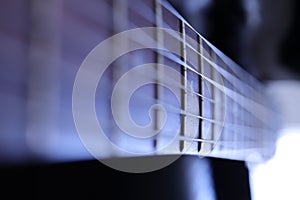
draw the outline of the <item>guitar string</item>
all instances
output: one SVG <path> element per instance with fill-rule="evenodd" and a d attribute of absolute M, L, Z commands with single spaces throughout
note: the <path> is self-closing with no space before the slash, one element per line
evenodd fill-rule
<path fill-rule="evenodd" d="M 213 67 L 215 64 L 205 57 L 206 56 L 200 55 L 205 58 L 206 58 L 209 63 L 210 61 L 210 63 Z M 211 84 L 216 85 L 214 83 Z M 202 77 L 205 78 L 207 77 Z M 169 55 L 168 57 L 170 57 Z M 181 64 L 183 64 L 182 62 Z M 177 39 L 178 39 L 178 38 L 177 37 Z M 194 51 L 195 51 L 195 50 L 194 49 Z M 174 59 L 173 58 L 173 60 L 174 60 Z M 181 60 L 180 61 L 181 63 Z M 193 71 L 193 70 L 192 69 L 192 71 Z M 199 74 L 198 73 L 198 75 L 199 75 Z M 226 77 L 225 76 L 225 78 L 226 78 Z M 210 80 L 211 80 L 211 79 L 210 78 Z"/>
<path fill-rule="evenodd" d="M 191 113 L 187 111 L 177 107 L 171 104 L 167 105 L 166 103 L 161 100 L 159 100 L 160 102 L 161 103 L 164 105 L 169 106 L 167 107 L 172 108 L 173 111 L 179 114 L 183 114 L 187 115 L 192 116 L 199 119 L 206 119 L 204 116 L 198 115 L 194 113 Z M 174 81 L 174 77 L 166 76 L 165 76 L 163 81 L 161 82 L 170 82 L 169 79 L 171 80 L 172 78 Z M 147 99 L 145 95 L 139 95 L 138 97 L 144 101 L 149 100 L 149 98 L 148 96 Z M 137 73 L 139 74 L 135 74 L 139 77 L 142 78 L 147 76 L 148 78 L 148 74 L 141 73 Z M 207 119 L 211 121 L 211 122 L 215 122 L 221 124 L 224 122 L 214 120 L 212 119 Z M 175 86 L 181 89 L 182 88 L 180 83 L 176 82 L 174 83 L 178 85 L 175 85 Z M 153 82 L 157 82 L 162 81 L 155 78 L 154 77 Z M 207 99 L 203 98 L 199 98 L 200 100 L 204 101 Z M 193 94 L 197 92 L 192 92 L 194 93 L 190 93 L 188 94 Z M 235 123 L 238 125 L 243 125 L 241 124 Z M 243 113 L 247 111 L 245 109 Z M 150 97 L 151 98 L 155 98 L 153 97 Z M 155 99 L 156 100 L 158 100 L 159 99 Z M 186 89 L 185 86 L 184 88 Z M 210 103 L 212 103 L 211 101 Z M 217 103 L 216 101 L 215 103 Z M 173 85 L 174 87 L 174 84 Z"/>
<path fill-rule="evenodd" d="M 253 92 L 256 92 L 256 90 L 260 90 L 266 88 L 261 83 L 256 80 L 257 79 L 248 73 L 250 72 L 248 72 L 239 66 L 228 57 L 224 54 L 218 49 L 208 41 L 191 26 L 176 10 L 172 7 L 168 1 L 164 0 L 160 0 L 162 6 L 174 15 L 186 25 L 202 40 L 218 55 L 222 58 L 223 61 L 229 69 L 230 69 L 236 74 L 240 74 L 238 75 L 245 74 L 249 75 L 248 78 L 249 83 L 254 83 L 254 85 L 252 84 L 247 84 L 246 86 L 251 88 L 252 90 L 253 88 Z M 255 85 L 255 88 L 252 87 Z M 244 83 L 243 80 L 242 83 Z"/>
<path fill-rule="evenodd" d="M 226 121 L 220 121 L 214 120 L 210 118 L 197 115 L 198 114 L 191 113 L 174 106 L 175 105 L 169 104 L 161 103 L 161 100 L 157 101 L 162 104 L 161 105 L 165 106 L 167 109 L 171 111 L 170 113 L 185 115 L 191 117 L 207 121 L 222 127 L 229 128 L 233 130 L 237 128 L 238 128 L 248 129 L 252 131 L 254 130 L 259 131 L 263 131 L 267 132 L 270 130 L 268 129 L 256 126 L 253 126 L 245 124 L 233 123 Z"/>
<path fill-rule="evenodd" d="M 226 144 L 226 145 L 230 143 L 232 141 L 227 141 L 217 140 L 219 141 L 209 140 L 201 139 L 191 138 L 187 136 L 178 136 L 179 141 L 180 140 L 189 141 L 191 140 L 195 142 L 202 142 L 211 143 L 215 143 L 217 142 L 219 144 Z M 197 95 L 204 98 L 204 97 L 203 95 L 200 94 L 193 91 L 187 91 L 189 92 L 193 92 L 193 94 Z M 211 100 L 209 101 L 214 102 L 215 100 L 210 99 L 207 97 L 205 97 L 206 99 Z M 185 87 L 181 86 L 181 89 L 186 89 Z M 194 116 L 194 114 L 188 113 L 186 114 L 189 114 Z M 188 47 L 191 47 L 188 43 L 186 44 L 190 46 Z M 238 124 L 234 124 L 235 127 Z M 217 123 L 215 122 L 211 121 L 213 123 Z M 165 135 L 162 135 L 158 137 L 160 137 Z M 141 2 L 143 1 L 139 1 L 137 2 Z M 200 117 L 199 115 L 198 117 Z M 234 143 L 236 143 L 235 141 Z M 219 122 L 218 123 L 219 125 Z"/>
<path fill-rule="evenodd" d="M 174 56 L 177 61 L 171 58 L 170 59 L 179 64 L 186 67 L 193 72 L 197 74 L 208 81 L 213 85 L 219 89 L 222 90 L 223 87 L 225 90 L 225 95 L 230 97 L 239 104 L 243 107 L 245 107 L 250 112 L 255 115 L 256 118 L 263 121 L 264 117 L 260 117 L 263 116 L 259 113 L 255 112 L 254 113 L 251 105 L 252 104 L 256 105 L 253 107 L 259 107 L 258 109 L 260 112 L 264 110 L 265 112 L 263 113 L 265 113 L 269 112 L 268 108 L 255 101 L 243 96 L 236 92 L 224 86 L 225 85 L 216 84 L 217 82 L 207 77 L 200 73 L 195 69 L 193 67 L 187 66 L 187 63 L 186 63 Z M 194 50 L 196 52 L 203 58 L 212 66 L 221 73 L 222 73 L 224 78 L 228 80 L 229 82 L 234 81 L 238 81 L 238 83 L 234 83 L 235 87 L 244 85 L 249 87 L 250 86 L 242 82 L 234 76 L 229 73 L 221 67 L 216 64 L 202 54 Z M 249 105 L 248 106 L 244 106 L 241 102 L 245 102 Z M 234 97 L 241 99 L 236 101 Z M 178 39 L 177 37 L 177 39 L 182 41 L 180 42 L 183 42 L 182 38 Z M 257 95 L 250 95 L 253 96 L 257 97 Z M 228 95 L 228 93 L 232 94 L 234 95 Z M 166 57 L 170 57 L 170 53 L 169 55 Z M 255 90 L 251 92 L 257 92 Z M 227 77 L 230 76 L 230 78 Z M 242 88 L 245 89 L 245 87 Z"/>
<path fill-rule="evenodd" d="M 208 63 L 209 61 L 211 65 L 216 68 L 217 67 L 219 66 L 215 65 L 215 63 L 214 63 L 207 58 L 205 56 L 201 55 L 204 59 L 207 59 Z M 203 97 L 203 95 L 197 93 L 193 91 L 192 90 L 193 93 L 200 96 L 201 97 Z M 199 75 L 201 76 L 201 77 L 205 79 L 205 78 L 208 79 L 210 79 L 204 76 Z M 204 141 L 201 139 L 192 139 L 195 140 L 200 141 L 200 140 Z M 192 48 L 192 46 L 188 44 L 187 45 L 191 48 Z M 193 50 L 198 53 L 195 49 L 192 49 Z M 186 92 L 191 92 L 191 91 L 188 91 Z M 181 136 L 182 138 L 185 136 Z M 189 69 L 192 71 L 194 70 Z M 213 81 L 212 79 L 209 80 Z M 224 70 L 221 68 L 220 68 L 220 69 Z M 226 76 L 223 77 L 226 78 Z M 213 85 L 215 84 L 213 83 L 212 83 Z"/>
<path fill-rule="evenodd" d="M 231 124 L 231 128 L 235 130 L 237 128 L 237 124 L 233 124 L 232 126 Z M 243 125 L 239 125 L 239 128 L 244 127 L 246 127 L 246 126 Z M 192 116 L 197 117 L 198 117 L 198 116 L 197 116 L 194 114 L 192 114 Z M 225 123 L 226 129 L 228 127 L 227 123 L 226 125 Z M 212 121 L 210 122 L 216 123 L 216 121 Z M 248 127 L 246 128 L 252 128 L 253 130 L 253 127 Z M 219 122 L 218 122 L 219 124 L 221 123 Z M 187 111 L 182 111 L 185 112 Z M 201 117 L 200 115 L 199 118 L 200 117 Z M 257 132 L 257 129 L 256 130 Z"/>
<path fill-rule="evenodd" d="M 256 102 L 252 100 L 249 101 L 249 99 L 222 85 L 218 85 L 218 88 L 215 81 L 203 75 L 193 68 L 189 66 L 181 60 L 177 58 L 177 63 L 182 65 L 186 67 L 193 72 L 197 74 L 208 81 L 213 85 L 219 89 L 222 88 L 223 88 L 228 91 L 226 92 L 225 91 L 225 95 L 231 97 L 233 101 L 235 101 L 243 107 L 246 107 L 247 110 L 247 107 L 249 112 L 253 112 L 252 106 L 245 106 L 240 102 L 249 102 L 247 103 L 251 105 L 251 103 L 257 104 L 260 108 L 259 111 L 266 109 L 263 105 L 261 105 Z M 212 66 L 216 68 L 216 64 L 209 59 L 204 56 L 205 55 L 200 54 L 200 56 L 207 60 L 211 65 Z M 262 115 L 256 112 L 255 113 L 251 113 L 253 114 L 258 118 L 262 119 L 260 116 Z M 227 73 L 227 77 L 225 74 L 224 78 L 231 82 L 231 80 L 227 78 L 228 74 Z M 239 97 L 240 100 L 236 101 L 234 97 L 235 96 Z M 240 84 L 235 84 L 235 86 L 238 86 L 244 84 L 242 81 Z M 142 9 L 138 9 L 135 11 L 139 11 Z M 222 69 L 222 68 L 218 66 L 218 69 Z M 140 16 L 144 17 L 144 14 L 143 14 Z M 229 94 L 234 94 L 232 95 L 228 95 L 228 93 L 229 91 Z M 144 6 L 145 9 L 148 6 Z M 148 12 L 150 11 L 146 12 L 145 13 L 150 13 Z M 154 23 L 156 22 L 151 21 Z M 187 23 L 188 22 L 184 21 L 185 22 Z M 197 33 L 196 30 L 195 33 Z M 173 61 L 176 62 L 176 60 Z M 200 94 L 199 94 L 197 95 L 202 95 Z"/>
<path fill-rule="evenodd" d="M 239 81 L 237 84 L 233 84 L 236 86 L 234 87 L 243 86 L 241 90 L 240 88 L 241 91 L 245 90 L 245 87 L 250 86 L 242 82 L 222 68 L 203 55 L 200 54 L 210 65 L 211 66 L 218 69 L 219 70 L 223 73 L 228 73 L 223 77 L 226 79 L 230 80 L 235 79 Z M 141 14 L 141 17 L 147 16 L 147 20 L 148 20 L 154 24 L 155 24 L 155 20 L 150 17 L 156 14 L 147 7 L 143 1 L 139 1 L 140 4 L 137 3 L 139 9 L 135 9 L 135 11 Z M 163 1 L 162 6 L 166 7 L 169 11 L 176 15 L 176 17 L 177 17 L 186 23 L 194 32 L 200 36 L 182 17 L 177 13 L 170 9 L 169 5 L 166 4 L 165 5 Z M 266 109 L 264 105 L 260 105 L 258 104 L 258 106 L 262 109 L 259 109 L 260 111 Z M 195 52 L 199 54 L 199 52 L 194 49 L 193 49 Z M 244 99 L 248 100 L 247 98 L 240 96 L 238 97 L 242 97 Z M 179 40 L 182 42 L 182 38 L 176 39 Z M 233 91 L 233 94 L 239 94 Z M 197 93 L 196 94 L 200 96 L 202 94 Z M 252 100 L 250 100 L 254 103 L 258 103 L 254 101 Z M 181 63 L 179 64 L 185 64 L 180 60 Z M 251 110 L 247 110 L 251 112 L 254 110 L 252 109 Z M 168 26 L 164 21 L 163 22 L 164 24 Z M 230 78 L 226 77 L 228 76 L 232 76 Z M 241 101 L 237 101 L 238 103 L 241 103 Z M 258 113 L 259 116 L 262 116 L 260 115 L 262 114 Z M 252 96 L 256 96 L 254 95 L 250 95 L 250 97 Z M 140 13 L 142 11 L 143 9 L 143 13 Z M 145 13 L 149 13 L 147 14 L 145 16 Z M 206 78 L 204 75 L 203 78 Z M 259 92 L 258 95 L 261 95 Z M 234 101 L 236 101 L 235 99 L 233 98 Z M 196 72 L 192 70 L 194 73 Z M 248 107 L 249 109 L 249 106 L 245 106 Z M 225 89 L 228 90 L 228 88 Z M 256 92 L 255 89 L 254 92 Z"/>
<path fill-rule="evenodd" d="M 222 74 L 226 73 L 226 76 L 230 76 L 228 80 L 229 81 L 236 80 L 234 81 L 239 82 L 234 86 L 238 87 L 239 91 L 245 91 L 246 95 L 249 92 L 244 89 L 251 90 L 250 92 L 256 94 L 254 95 L 258 96 L 262 95 L 255 90 L 258 88 L 252 88 L 252 85 L 246 84 L 248 83 L 243 82 L 225 70 L 221 67 L 217 65 L 208 58 L 200 53 L 199 51 L 195 50 L 193 46 L 188 43 L 188 41 L 183 41 L 182 36 L 181 38 L 179 34 L 174 34 L 170 32 L 169 34 L 182 43 L 183 42 L 196 53 L 203 57 L 209 64 Z M 139 1 L 133 8 L 140 16 L 145 18 L 150 22 L 154 24 L 155 24 L 155 20 L 151 17 L 155 15 L 155 12 L 148 7 L 143 1 Z M 170 7 L 165 3 L 167 2 L 162 2 L 161 5 L 163 6 L 171 12 L 178 18 L 191 28 L 201 39 L 204 39 L 198 32 L 194 30 L 192 26 L 190 26 L 188 22 L 181 17 L 176 11 L 170 9 Z M 163 20 L 162 21 L 164 26 L 169 29 L 173 30 L 168 23 Z"/>
<path fill-rule="evenodd" d="M 170 103 L 169 108 L 172 107 L 174 112 L 180 114 L 180 113 L 183 114 L 189 115 L 199 119 L 207 119 L 203 116 L 198 115 L 194 113 L 189 113 L 188 111 L 178 108 L 175 106 L 171 104 Z M 144 78 L 142 77 L 148 76 L 148 74 L 140 73 L 139 73 L 135 75 L 139 77 L 140 78 Z M 139 96 L 142 97 L 143 102 L 146 102 L 144 101 L 149 100 L 149 97 L 145 98 L 147 97 L 144 95 Z M 172 82 L 167 80 L 172 79 L 174 79 L 172 78 L 174 77 L 166 76 L 166 80 L 163 81 L 170 82 Z M 212 119 L 208 119 L 209 120 L 212 122 L 213 122 L 221 124 L 224 123 L 220 121 L 218 122 L 216 120 L 212 121 Z M 205 99 L 201 98 L 199 98 L 200 100 L 205 101 Z M 165 106 L 167 104 L 165 103 L 160 100 Z M 153 82 L 157 82 L 157 81 L 155 78 Z M 177 81 L 176 84 L 180 85 Z"/>
<path fill-rule="evenodd" d="M 227 87 L 209 78 L 202 74 L 198 71 L 190 66 L 186 63 L 180 59 L 174 56 L 175 59 L 178 59 L 173 61 L 184 66 L 189 70 L 195 73 L 203 78 L 214 86 L 226 96 L 242 107 L 249 112 L 258 119 L 262 121 L 265 121 L 265 114 L 263 113 L 269 113 L 273 111 L 263 105 L 252 100 L 246 97 Z M 266 122 L 267 125 L 270 122 Z M 165 55 L 168 54 L 166 51 Z"/>
<path fill-rule="evenodd" d="M 156 51 L 169 58 L 169 59 L 174 61 L 174 62 L 186 67 L 186 68 L 200 76 L 213 85 L 227 96 L 244 108 L 254 116 L 260 120 L 263 121 L 266 119 L 262 113 L 266 113 L 269 112 L 267 108 L 260 104 L 246 97 L 230 89 L 225 86 L 220 84 L 213 80 L 200 73 L 200 72 L 193 68 L 189 65 L 181 60 L 181 59 L 170 53 L 162 51 L 154 50 Z M 148 37 L 147 39 L 151 40 L 153 39 L 146 35 L 143 36 Z M 136 42 L 140 42 L 133 38 L 129 38 Z M 267 125 L 270 122 L 266 122 Z M 247 105 L 244 104 L 247 103 Z"/>
<path fill-rule="evenodd" d="M 149 13 L 146 17 L 148 21 L 152 22 L 154 24 L 157 22 L 151 17 L 153 16 L 150 16 L 155 14 L 150 12 L 152 12 L 150 8 L 149 10 L 149 7 L 145 5 L 145 3 L 141 1 L 139 1 L 139 6 L 138 3 L 136 5 L 135 3 L 136 7 L 134 7 L 136 12 L 141 13 L 139 14 L 143 17 L 145 17 L 146 12 L 147 13 Z M 202 95 L 193 91 L 193 93 L 197 95 L 202 96 Z M 198 118 L 201 116 L 199 116 L 191 115 L 194 116 Z M 161 21 L 166 25 L 167 25 L 163 20 Z M 185 87 L 180 87 L 186 90 Z M 198 53 L 194 48 L 193 50 Z M 143 10 L 143 13 L 139 12 Z M 181 40 L 182 43 L 181 37 L 179 40 Z M 138 9 L 135 8 L 140 8 Z M 178 40 L 178 38 L 176 39 Z M 181 112 L 182 114 L 182 111 Z"/>
<path fill-rule="evenodd" d="M 176 142 L 177 141 L 181 141 L 203 143 L 209 143 L 229 147 L 230 144 L 232 148 L 233 147 L 237 147 L 240 144 L 246 145 L 244 144 L 251 144 L 254 146 L 260 144 L 259 146 L 264 146 L 267 144 L 272 144 L 272 141 L 260 141 L 260 143 L 257 143 L 258 140 L 259 141 L 259 137 L 255 138 L 257 139 L 257 141 L 244 141 L 223 140 L 217 140 L 205 139 L 201 139 L 185 136 L 181 136 L 179 135 L 175 137 Z M 159 137 L 161 137 L 168 138 L 173 136 L 166 135 L 158 136 Z M 245 146 L 241 147 L 244 148 Z"/>
<path fill-rule="evenodd" d="M 248 99 L 244 99 L 246 98 L 242 96 L 240 97 L 245 98 L 239 101 L 238 101 L 233 97 L 238 97 L 239 94 L 236 93 L 230 89 L 217 83 L 217 82 L 205 76 L 193 68 L 191 67 L 186 63 L 185 63 L 180 59 L 176 57 L 172 54 L 165 52 L 164 51 L 164 55 L 170 59 L 174 60 L 172 61 L 179 63 L 177 64 L 188 66 L 186 67 L 195 73 L 201 76 L 211 83 L 211 84 L 215 86 L 222 91 L 222 89 L 227 90 L 227 92 L 223 92 L 226 96 L 230 97 L 233 101 L 239 104 L 241 104 L 242 107 L 250 109 L 251 107 L 250 114 L 252 111 L 252 115 L 255 107 L 255 106 L 250 105 L 248 108 L 246 105 L 246 107 L 242 104 L 240 103 L 243 102 L 245 103 Z M 262 121 L 266 120 L 264 119 L 266 118 L 262 118 L 262 120 L 260 119 Z M 259 114 L 261 113 L 258 113 L 259 116 L 264 116 Z M 202 95 L 198 93 L 196 93 L 199 95 Z M 161 53 L 163 52 L 159 52 L 157 53 Z M 181 87 L 185 87 L 181 85 Z M 230 94 L 232 95 L 227 95 Z M 260 111 L 262 110 L 261 108 Z M 172 55 L 174 56 L 171 56 Z M 175 60 L 176 59 L 178 60 Z"/>
<path fill-rule="evenodd" d="M 219 126 L 223 128 L 228 129 L 234 132 L 237 128 L 239 130 L 243 130 L 243 132 L 253 131 L 262 133 L 262 132 L 266 133 L 270 132 L 270 130 L 266 128 L 251 125 L 243 123 L 234 123 L 226 121 L 220 121 L 214 120 L 208 117 L 200 116 L 198 114 L 192 113 L 175 106 L 173 104 L 162 102 L 164 101 L 160 99 L 156 99 L 153 97 L 151 97 L 153 101 L 156 100 L 160 105 L 164 106 L 167 112 L 173 114 L 171 113 L 182 115 L 203 120 Z M 141 102 L 151 101 L 151 99 L 150 99 L 144 95 L 137 95 L 139 96 L 135 96 L 135 98 L 139 98 L 138 101 Z M 137 104 L 135 108 L 138 108 Z"/>
<path fill-rule="evenodd" d="M 160 143 L 164 142 L 161 140 L 166 139 L 176 141 L 192 142 L 195 143 L 199 144 L 205 143 L 212 144 L 216 146 L 232 147 L 237 148 L 245 148 L 245 144 L 247 145 L 252 144 L 256 148 L 259 146 L 265 147 L 270 144 L 271 145 L 272 145 L 274 141 L 270 140 L 264 141 L 261 140 L 261 135 L 257 134 L 257 138 L 250 138 L 250 140 L 233 140 L 229 139 L 227 140 L 223 140 L 219 137 L 215 139 L 208 139 L 200 138 L 184 135 L 180 135 L 180 133 L 181 132 L 177 133 L 174 137 L 173 132 L 163 132 L 163 134 L 155 135 L 156 139 L 160 139 Z M 241 147 L 238 146 L 242 144 L 243 146 Z"/>

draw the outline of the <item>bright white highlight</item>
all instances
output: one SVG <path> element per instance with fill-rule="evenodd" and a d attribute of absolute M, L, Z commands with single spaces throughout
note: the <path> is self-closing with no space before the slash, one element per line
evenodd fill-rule
<path fill-rule="evenodd" d="M 251 180 L 252 198 L 254 200 L 267 200 L 265 199 L 280 200 L 284 199 L 293 200 L 299 200 L 300 198 L 299 186 L 300 178 L 300 161 L 299 156 L 300 148 L 299 144 L 300 138 L 300 127 L 297 129 L 286 129 L 281 132 L 286 135 L 278 140 L 277 151 L 274 158 L 268 162 L 264 164 L 258 166 L 253 169 L 252 174 Z"/>
<path fill-rule="evenodd" d="M 300 178 L 300 158 L 299 154 L 300 150 L 300 120 L 299 116 L 300 110 L 300 81 L 275 81 L 269 83 L 268 92 L 276 104 L 276 108 L 280 111 L 281 123 L 281 130 L 277 133 L 282 137 L 279 137 L 275 155 L 271 160 L 264 164 L 259 165 L 251 169 L 250 176 L 252 195 L 252 200 L 267 200 L 265 199 L 280 200 L 284 199 L 293 200 L 300 200 L 300 194 L 299 186 Z"/>

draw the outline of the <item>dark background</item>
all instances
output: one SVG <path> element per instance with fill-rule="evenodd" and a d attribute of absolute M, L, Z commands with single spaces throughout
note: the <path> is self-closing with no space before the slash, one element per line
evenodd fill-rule
<path fill-rule="evenodd" d="M 300 42 L 298 38 L 300 21 L 299 11 L 300 5 L 299 1 L 286 1 L 292 5 L 287 8 L 281 6 L 285 1 L 260 0 L 263 17 L 263 23 L 254 28 L 247 24 L 247 15 L 241 0 L 211 0 L 211 4 L 204 9 L 191 15 L 190 11 L 184 8 L 183 2 L 173 1 L 174 6 L 181 12 L 183 16 L 191 20 L 199 32 L 222 51 L 262 81 L 277 79 L 298 79 L 299 73 Z M 10 200 L 14 197 L 45 199 L 81 198 L 91 199 L 187 199 L 188 193 L 187 189 L 191 183 L 183 177 L 183 173 L 186 169 L 186 165 L 190 163 L 202 162 L 204 161 L 196 157 L 183 156 L 173 164 L 159 171 L 143 174 L 130 174 L 117 171 L 107 167 L 96 161 L 89 161 L 49 164 L 34 164 L 18 166 L 4 166 L 0 167 L 1 196 L 8 195 Z M 249 173 L 244 162 L 225 160 L 221 159 L 205 158 L 210 164 L 217 198 L 222 200 L 231 199 L 245 200 L 250 199 Z M 205 26 L 196 26 L 200 22 L 205 22 Z M 281 20 L 277 19 L 278 15 Z"/>
<path fill-rule="evenodd" d="M 238 0 L 227 0 L 225 1 L 219 0 L 199 1 L 202 2 L 207 2 L 208 5 L 196 6 L 196 11 L 191 12 L 191 6 L 186 3 L 187 2 L 195 6 L 197 1 L 191 0 L 184 2 L 177 0 L 170 0 L 175 8 L 205 37 L 213 44 L 236 62 L 242 67 L 262 81 L 284 79 L 299 79 L 299 39 L 298 37 L 299 33 L 300 17 L 299 10 L 300 6 L 298 1 L 294 0 L 275 0 L 277 1 L 263 0 L 248 1 Z"/>
<path fill-rule="evenodd" d="M 1 184 L 1 195 L 9 197 L 10 199 L 19 198 L 44 199 L 68 199 L 72 198 L 77 199 L 147 199 L 170 199 L 174 200 L 189 199 L 198 199 L 191 196 L 189 188 L 199 181 L 206 181 L 202 180 L 192 181 L 191 177 L 187 178 L 185 172 L 190 168 L 187 166 L 204 161 L 197 157 L 183 156 L 167 167 L 157 171 L 147 173 L 137 174 L 128 173 L 117 171 L 106 166 L 97 161 L 86 161 L 51 164 L 33 164 L 22 166 L 8 166 L 0 168 Z M 209 161 L 214 179 L 215 195 L 218 199 L 241 199 L 245 200 L 250 199 L 250 191 L 248 177 L 248 171 L 243 162 L 218 159 L 205 159 L 205 161 Z M 194 178 L 202 178 L 197 174 L 203 174 L 200 167 L 198 171 L 194 171 Z M 204 192 L 200 186 L 198 192 Z"/>

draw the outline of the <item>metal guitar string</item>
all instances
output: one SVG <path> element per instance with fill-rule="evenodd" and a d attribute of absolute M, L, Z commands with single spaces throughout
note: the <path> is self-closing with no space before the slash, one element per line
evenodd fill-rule
<path fill-rule="evenodd" d="M 224 89 L 224 94 L 230 98 L 235 102 L 239 104 L 250 112 L 253 111 L 248 109 L 254 107 L 259 108 L 260 111 L 266 109 L 264 106 L 242 95 L 223 85 L 221 85 L 212 79 L 204 75 L 194 68 L 181 60 L 181 59 L 177 57 L 171 53 L 158 50 L 155 50 L 156 52 L 185 67 L 192 72 L 199 76 L 203 79 L 207 81 L 220 90 Z M 198 54 L 205 60 L 210 64 L 210 66 L 217 70 L 221 74 L 222 74 L 224 78 L 230 82 L 234 82 L 234 85 L 245 90 L 245 88 L 252 93 L 259 95 L 261 95 L 256 92 L 254 88 L 253 88 L 225 70 L 221 67 L 212 61 L 201 53 L 196 50 L 189 44 L 185 40 L 186 45 Z M 216 124 L 220 125 L 220 122 L 187 112 L 187 111 L 177 108 L 178 114 L 186 115 L 209 121 Z M 213 103 L 218 102 L 205 96 L 204 95 L 188 89 L 181 84 L 180 84 L 179 88 L 184 90 L 189 93 L 199 96 L 201 100 L 208 100 Z M 216 141 L 209 140 L 190 138 L 186 136 L 178 136 L 179 141 L 183 139 L 199 142 L 205 142 L 212 143 Z M 231 126 L 237 126 L 245 128 L 255 129 L 259 129 L 259 128 L 236 124 L 231 124 L 225 121 L 226 128 L 232 127 L 233 128 L 237 128 Z M 177 35 L 173 35 L 178 41 L 183 42 L 183 39 Z M 179 14 L 178 17 L 188 25 L 189 25 Z M 260 118 L 255 112 L 253 115 L 258 118 Z M 170 26 L 164 22 L 165 26 L 170 28 Z M 248 105 L 241 104 L 241 102 L 246 102 Z M 223 143 L 228 141 L 217 141 Z M 264 122 L 264 119 L 260 119 L 260 120 Z M 149 20 L 152 17 L 148 17 Z"/>

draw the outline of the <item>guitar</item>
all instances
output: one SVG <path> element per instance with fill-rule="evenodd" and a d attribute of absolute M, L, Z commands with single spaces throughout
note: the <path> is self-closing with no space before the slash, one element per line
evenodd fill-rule
<path fill-rule="evenodd" d="M 22 153 L 26 157 L 52 161 L 85 159 L 93 157 L 110 166 L 125 171 L 143 172 L 157 169 L 169 164 L 182 155 L 206 156 L 253 162 L 261 162 L 271 158 L 275 150 L 277 114 L 272 105 L 272 101 L 265 92 L 265 86 L 236 64 L 202 36 L 165 1 L 155 0 L 142 1 L 138 0 L 105 0 L 92 2 L 90 13 L 86 13 L 67 0 L 62 6 L 57 0 L 50 4 L 34 1 L 31 8 L 33 18 L 29 40 L 28 95 L 25 114 L 27 118 L 25 144 Z M 124 159 L 138 162 L 128 167 L 118 162 Z M 55 12 L 51 13 L 40 12 L 47 6 L 51 6 Z M 157 166 L 152 166 L 154 158 L 158 159 Z M 61 81 L 59 73 L 64 75 Z M 82 28 L 78 28 L 78 24 L 82 24 Z M 15 128 L 7 127 L 9 131 Z M 41 25 L 40 20 L 46 21 Z M 60 33 L 58 26 L 63 29 Z M 70 147 L 63 148 L 64 144 Z"/>
<path fill-rule="evenodd" d="M 110 24 L 114 24 L 112 32 L 119 33 L 109 41 L 105 41 L 95 48 L 82 64 L 76 78 L 73 93 L 73 112 L 78 131 L 84 144 L 96 158 L 100 158 L 104 163 L 106 158 L 170 155 L 180 155 L 185 154 L 201 156 L 208 156 L 249 161 L 262 161 L 272 156 L 276 139 L 275 119 L 276 113 L 271 106 L 269 97 L 264 94 L 264 86 L 253 77 L 242 69 L 199 34 L 165 1 L 130 2 L 130 8 L 127 2 L 106 2 L 113 10 Z M 93 100 L 96 96 L 94 90 L 113 94 L 98 98 L 100 102 L 98 118 L 100 124 L 100 130 L 97 126 L 97 117 L 93 113 L 95 109 Z M 143 117 L 150 107 L 150 123 L 146 123 L 148 116 Z M 112 113 L 103 112 L 104 109 L 111 107 Z M 100 64 L 106 68 L 101 71 L 96 69 Z M 111 59 L 97 58 L 97 54 L 106 57 Z M 136 124 L 133 120 L 138 120 L 143 126 Z M 113 69 L 106 70 L 109 63 Z M 173 101 L 172 94 L 164 89 L 169 89 L 173 94 Z M 109 51 L 113 56 L 106 55 Z M 168 121 L 165 115 L 171 118 Z M 106 126 L 105 131 L 101 126 Z M 133 166 L 141 166 L 140 163 Z M 112 123 L 111 119 L 117 121 Z"/>

